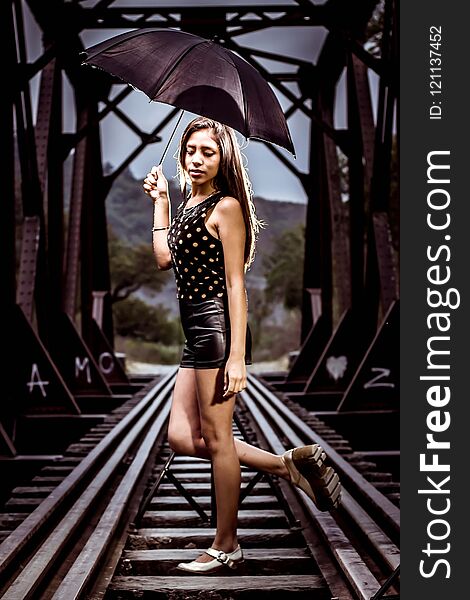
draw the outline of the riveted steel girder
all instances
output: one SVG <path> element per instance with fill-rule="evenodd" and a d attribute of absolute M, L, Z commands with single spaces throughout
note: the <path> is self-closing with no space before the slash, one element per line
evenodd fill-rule
<path fill-rule="evenodd" d="M 300 113 L 308 119 L 310 128 L 309 157 L 306 172 L 269 143 L 265 146 L 297 177 L 308 199 L 303 283 L 302 346 L 311 349 L 311 334 L 321 315 L 322 340 L 340 322 L 348 308 L 368 304 L 371 324 L 376 326 L 379 311 L 384 314 L 398 294 L 389 230 L 390 161 L 397 93 L 397 33 L 395 0 L 386 0 L 379 52 L 368 51 L 366 30 L 377 1 L 330 0 L 319 6 L 307 0 L 286 4 L 215 5 L 205 9 L 196 2 L 176 8 L 143 5 L 117 6 L 110 0 L 97 0 L 94 5 L 58 0 L 12 0 L 1 3 L 0 12 L 5 28 L 0 42 L 5 62 L 16 66 L 16 77 L 0 97 L 0 121 L 3 127 L 2 143 L 8 156 L 3 183 L 3 197 L 0 272 L 7 288 L 2 298 L 5 315 L 17 301 L 31 325 L 46 340 L 56 339 L 63 311 L 75 322 L 80 308 L 81 335 L 96 357 L 100 347 L 113 348 L 112 304 L 102 301 L 99 317 L 100 335 L 96 335 L 97 298 L 106 297 L 110 290 L 105 199 L 114 180 L 148 144 L 159 141 L 161 131 L 176 116 L 176 109 L 148 132 L 135 123 L 122 106 L 131 89 L 125 87 L 111 98 L 111 87 L 119 81 L 103 72 L 84 72 L 78 55 L 84 48 L 79 34 L 86 29 L 162 27 L 181 28 L 219 41 L 248 60 L 287 101 L 286 117 L 290 119 Z M 328 32 L 317 61 L 285 57 L 279 52 L 251 47 L 239 37 L 245 33 L 272 28 L 323 27 Z M 114 170 L 104 176 L 100 151 L 100 124 L 111 112 L 139 137 L 139 143 Z M 43 33 L 43 54 L 30 64 L 24 50 L 25 33 L 21 8 L 25 1 Z M 62 131 L 62 78 L 67 77 L 75 95 L 77 121 L 74 133 Z M 337 88 L 345 69 L 347 84 L 347 126 L 341 130 L 334 123 Z M 70 190 L 64 190 L 63 162 L 73 151 L 73 172 Z M 369 72 L 379 79 L 377 116 L 373 114 Z M 37 110 L 31 105 L 30 82 L 40 72 L 40 83 Z M 16 196 L 22 203 L 16 213 L 19 223 L 15 227 L 15 150 L 18 162 Z M 266 66 L 265 60 L 287 65 L 284 72 Z M 298 374 L 311 367 L 306 360 L 299 360 Z M 68 211 L 63 201 L 70 196 Z M 289 85 L 297 82 L 297 92 Z"/>

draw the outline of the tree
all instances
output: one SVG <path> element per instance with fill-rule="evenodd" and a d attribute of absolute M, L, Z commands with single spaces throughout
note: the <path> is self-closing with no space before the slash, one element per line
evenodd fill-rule
<path fill-rule="evenodd" d="M 154 307 L 147 304 L 137 298 L 127 298 L 126 300 L 119 302 L 114 306 L 113 313 L 116 333 L 125 337 L 132 337 L 151 342 L 160 342 L 167 345 L 172 345 L 181 343 L 184 339 L 179 321 L 175 319 L 170 319 L 168 310 L 160 305 Z"/>
<path fill-rule="evenodd" d="M 295 308 L 301 309 L 302 303 L 303 268 L 304 257 L 305 229 L 304 223 L 300 223 L 296 227 L 284 231 L 276 240 L 274 246 L 275 250 L 265 257 L 263 261 L 267 283 L 266 297 L 269 302 L 281 300 L 286 308 L 290 309 Z"/>
<path fill-rule="evenodd" d="M 150 244 L 140 244 L 134 247 L 127 245 L 111 231 L 110 236 L 109 245 L 110 263 L 112 286 L 111 298 L 113 303 L 124 300 L 141 287 L 144 286 L 156 291 L 160 290 L 166 282 L 169 276 L 169 271 L 158 271 Z"/>
<path fill-rule="evenodd" d="M 248 292 L 249 302 L 249 318 L 250 330 L 252 334 L 252 339 L 253 347 L 257 349 L 261 342 L 262 333 L 265 319 L 270 314 L 270 308 L 266 302 L 265 294 L 263 290 L 256 287 L 251 287 Z"/>
<path fill-rule="evenodd" d="M 365 47 L 368 51 L 370 53 L 377 58 L 380 58 L 381 52 L 382 35 L 384 22 L 384 0 L 380 0 L 377 4 L 374 10 L 371 18 L 368 23 L 365 36 L 366 38 Z"/>

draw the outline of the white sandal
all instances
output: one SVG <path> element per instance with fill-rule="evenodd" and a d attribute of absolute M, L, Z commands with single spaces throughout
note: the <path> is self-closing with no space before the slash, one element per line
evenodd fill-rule
<path fill-rule="evenodd" d="M 177 569 L 196 574 L 209 574 L 218 571 L 226 566 L 234 570 L 243 562 L 243 554 L 239 544 L 236 549 L 229 554 L 211 547 L 204 552 L 215 559 L 211 561 L 205 562 L 192 561 L 188 563 L 180 563 L 177 565 Z"/>

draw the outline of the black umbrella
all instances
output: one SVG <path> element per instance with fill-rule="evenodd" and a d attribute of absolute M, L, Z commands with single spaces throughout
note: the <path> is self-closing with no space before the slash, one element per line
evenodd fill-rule
<path fill-rule="evenodd" d="M 83 63 L 100 68 L 145 93 L 151 100 L 165 103 L 184 110 L 219 121 L 237 130 L 246 138 L 254 138 L 273 143 L 286 149 L 295 156 L 295 151 L 284 114 L 274 93 L 266 81 L 254 67 L 232 51 L 213 41 L 183 31 L 159 28 L 155 29 L 139 29 L 119 35 L 89 48 L 81 54 Z M 162 162 L 182 115 L 181 115 L 163 155 Z"/>

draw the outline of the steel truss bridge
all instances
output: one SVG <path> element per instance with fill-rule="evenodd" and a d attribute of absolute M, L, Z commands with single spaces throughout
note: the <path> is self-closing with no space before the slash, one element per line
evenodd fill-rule
<path fill-rule="evenodd" d="M 1 47 L 5 78 L 0 100 L 1 142 L 3 158 L 0 279 L 3 283 L 0 312 L 6 357 L 2 362 L 4 393 L 0 415 L 0 454 L 15 457 L 23 450 L 18 438 L 22 427 L 40 436 L 45 419 L 82 417 L 84 397 L 111 397 L 130 383 L 114 349 L 107 230 L 105 202 L 112 183 L 147 146 L 159 140 L 162 129 L 176 118 L 176 108 L 151 131 L 143 131 L 121 107 L 132 89 L 127 85 L 111 97 L 111 88 L 119 82 L 102 71 L 82 68 L 79 54 L 84 48 L 79 34 L 88 29 L 164 27 L 177 28 L 219 41 L 248 60 L 288 102 L 287 120 L 301 112 L 309 121 L 308 169 L 303 172 L 273 145 L 265 145 L 298 179 L 308 198 L 303 281 L 302 331 L 299 351 L 284 380 L 300 393 L 336 397 L 335 411 L 367 410 L 374 406 L 397 408 L 398 379 L 398 286 L 396 249 L 392 244 L 390 217 L 394 123 L 398 113 L 397 0 L 385 0 L 382 6 L 373 0 L 328 0 L 321 5 L 305 0 L 273 5 L 262 4 L 199 6 L 197 1 L 179 8 L 135 3 L 119 7 L 111 0 L 88 2 L 57 0 L 25 0 L 29 10 L 42 31 L 43 51 L 32 63 L 27 61 L 24 1 L 6 0 L 0 3 Z M 328 33 L 315 63 L 245 46 L 238 38 L 245 33 L 276 27 L 302 28 L 321 25 Z M 104 174 L 100 146 L 100 124 L 111 112 L 139 137 L 139 143 L 112 172 Z M 347 128 L 334 126 L 336 87 L 345 69 L 347 93 Z M 62 80 L 67 77 L 75 97 L 76 127 L 72 133 L 63 131 L 64 102 Z M 64 160 L 73 155 L 72 189 L 64 190 Z M 39 73 L 40 81 L 37 106 L 33 106 L 30 84 Z M 374 117 L 370 72 L 377 76 L 377 109 Z M 345 178 L 349 198 L 346 224 L 342 196 Z M 366 42 L 375 18 L 375 47 Z M 285 65 L 285 73 L 266 67 L 271 61 Z M 342 363 L 340 359 L 348 360 L 341 376 L 330 377 Z M 70 206 L 64 211 L 64 196 L 70 196 Z"/>

